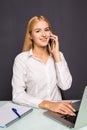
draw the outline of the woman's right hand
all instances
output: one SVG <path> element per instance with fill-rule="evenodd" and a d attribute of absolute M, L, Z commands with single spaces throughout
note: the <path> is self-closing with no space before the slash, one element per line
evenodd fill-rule
<path fill-rule="evenodd" d="M 41 108 L 45 108 L 54 112 L 57 112 L 61 114 L 67 115 L 67 114 L 72 116 L 76 116 L 75 115 L 74 111 L 75 113 L 75 109 L 72 107 L 71 102 L 67 101 L 67 102 L 62 101 L 64 102 L 55 102 L 45 101 L 46 100 L 42 101 L 41 105 L 40 103 L 39 106 Z"/>

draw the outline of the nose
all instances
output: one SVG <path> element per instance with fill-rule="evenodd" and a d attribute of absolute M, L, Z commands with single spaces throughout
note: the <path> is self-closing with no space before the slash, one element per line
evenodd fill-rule
<path fill-rule="evenodd" d="M 42 33 L 42 36 L 46 36 L 46 34 L 44 30 Z"/>

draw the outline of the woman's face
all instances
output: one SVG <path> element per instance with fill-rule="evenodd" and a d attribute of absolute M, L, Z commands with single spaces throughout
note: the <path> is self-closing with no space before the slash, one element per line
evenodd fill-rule
<path fill-rule="evenodd" d="M 34 46 L 42 47 L 46 47 L 48 45 L 49 41 L 49 40 L 51 33 L 48 23 L 44 21 L 39 21 L 38 23 L 34 24 L 32 31 L 30 36 L 34 43 Z"/>

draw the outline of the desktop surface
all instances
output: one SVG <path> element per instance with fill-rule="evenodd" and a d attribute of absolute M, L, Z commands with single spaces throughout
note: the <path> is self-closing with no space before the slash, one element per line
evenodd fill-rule
<path fill-rule="evenodd" d="M 7 130 L 69 130 L 71 129 L 67 127 L 52 119 L 48 117 L 43 114 L 46 110 L 43 109 L 33 108 L 33 111 L 27 115 L 20 119 L 15 122 L 9 126 L 5 128 L 0 128 L 0 130 L 2 129 Z M 10 101 L 0 101 L 0 105 L 2 105 Z M 87 130 L 87 126 L 83 127 L 77 130 Z"/>

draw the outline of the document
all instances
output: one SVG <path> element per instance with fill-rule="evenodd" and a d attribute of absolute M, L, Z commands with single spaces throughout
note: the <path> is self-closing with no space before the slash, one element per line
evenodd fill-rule
<path fill-rule="evenodd" d="M 3 128 L 8 126 L 11 125 L 11 124 L 19 119 L 20 119 L 27 114 L 33 110 L 31 107 L 20 105 L 10 102 L 9 102 L 1 106 L 0 107 L 0 128 Z"/>

